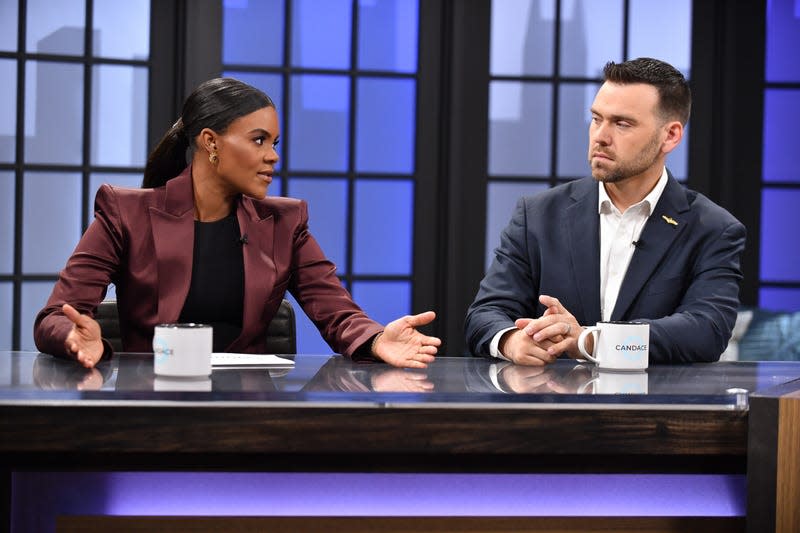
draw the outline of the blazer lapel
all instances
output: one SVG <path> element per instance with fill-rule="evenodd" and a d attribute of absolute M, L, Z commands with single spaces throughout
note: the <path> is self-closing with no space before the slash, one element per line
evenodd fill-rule
<path fill-rule="evenodd" d="M 155 251 L 158 276 L 158 323 L 177 322 L 190 286 L 192 266 L 194 235 L 194 217 L 191 172 L 190 166 L 180 176 L 167 181 L 163 208 L 153 206 L 149 208 L 150 220 Z"/>
<path fill-rule="evenodd" d="M 243 197 L 239 201 L 237 216 L 241 232 L 248 237 L 247 242 L 243 247 L 245 285 L 243 319 L 243 327 L 240 338 L 246 337 L 252 334 L 247 330 L 262 327 L 264 306 L 271 294 L 276 282 L 277 271 L 274 259 L 274 226 L 275 222 L 273 214 L 265 210 L 261 213 L 252 201 Z"/>
<path fill-rule="evenodd" d="M 576 310 L 571 310 L 582 324 L 593 324 L 600 320 L 600 300 L 599 277 L 600 266 L 599 235 L 599 218 L 597 204 L 598 199 L 597 184 L 594 180 L 586 180 L 577 186 L 571 197 L 576 202 L 565 210 L 565 218 L 563 227 L 567 228 L 568 241 L 573 279 L 582 307 L 583 315 L 578 315 Z"/>
<path fill-rule="evenodd" d="M 639 239 L 641 244 L 635 250 L 620 289 L 611 318 L 612 321 L 621 320 L 654 272 L 677 238 L 685 231 L 692 221 L 685 190 L 671 175 L 662 195 L 645 225 Z"/>

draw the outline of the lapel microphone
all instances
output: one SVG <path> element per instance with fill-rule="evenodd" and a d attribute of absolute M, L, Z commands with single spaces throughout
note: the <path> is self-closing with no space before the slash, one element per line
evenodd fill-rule
<path fill-rule="evenodd" d="M 244 245 L 248 243 L 248 236 L 247 234 L 243 234 L 238 240 L 238 242 L 240 245 Z"/>
<path fill-rule="evenodd" d="M 633 240 L 631 244 L 636 248 L 638 249 L 642 247 L 643 243 L 643 241 L 639 240 Z"/>

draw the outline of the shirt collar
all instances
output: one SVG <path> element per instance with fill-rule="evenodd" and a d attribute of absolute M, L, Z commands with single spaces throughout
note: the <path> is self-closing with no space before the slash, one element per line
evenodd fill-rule
<path fill-rule="evenodd" d="M 635 207 L 641 205 L 646 205 L 647 213 L 647 217 L 651 214 L 655 206 L 658 202 L 666 186 L 668 179 L 668 174 L 665 166 L 660 177 L 655 186 L 646 196 L 643 200 L 629 207 Z M 605 214 L 610 213 L 617 208 L 613 204 L 604 186 L 603 182 L 598 182 L 599 191 L 598 200 L 598 214 Z"/>

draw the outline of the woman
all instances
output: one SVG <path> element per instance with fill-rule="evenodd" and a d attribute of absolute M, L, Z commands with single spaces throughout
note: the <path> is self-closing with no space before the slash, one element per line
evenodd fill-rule
<path fill-rule="evenodd" d="M 263 92 L 235 79 L 219 78 L 202 83 L 186 100 L 181 117 L 168 131 L 148 159 L 142 189 L 125 189 L 104 185 L 96 193 L 95 218 L 63 270 L 44 309 L 38 314 L 33 331 L 39 351 L 76 359 L 89 369 L 113 352 L 92 316 L 111 282 L 116 285 L 122 341 L 125 351 L 151 351 L 154 328 L 158 323 L 199 322 L 214 325 L 214 351 L 263 353 L 266 329 L 288 289 L 336 352 L 352 357 L 375 357 L 396 366 L 423 368 L 433 360 L 441 340 L 421 334 L 416 328 L 435 319 L 433 311 L 401 318 L 384 327 L 368 318 L 340 284 L 334 269 L 308 230 L 307 203 L 297 199 L 265 198 L 279 156 L 275 150 L 280 133 L 275 105 Z"/>

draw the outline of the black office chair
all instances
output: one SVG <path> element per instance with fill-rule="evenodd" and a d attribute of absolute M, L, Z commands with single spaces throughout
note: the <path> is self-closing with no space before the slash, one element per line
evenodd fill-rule
<path fill-rule="evenodd" d="M 266 353 L 279 354 L 296 354 L 296 321 L 292 304 L 284 298 L 267 330 Z M 117 305 L 115 300 L 107 300 L 100 303 L 95 314 L 95 319 L 100 325 L 103 337 L 109 341 L 115 351 L 122 351 L 122 346 Z"/>

